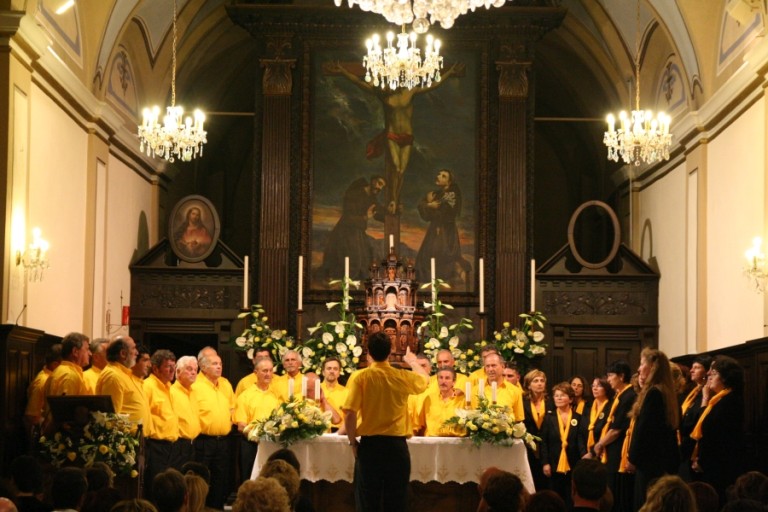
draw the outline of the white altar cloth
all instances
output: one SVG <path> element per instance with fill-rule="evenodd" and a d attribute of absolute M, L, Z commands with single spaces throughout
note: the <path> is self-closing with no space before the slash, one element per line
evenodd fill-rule
<path fill-rule="evenodd" d="M 426 483 L 432 481 L 443 483 L 450 482 L 464 483 L 479 482 L 479 477 L 486 468 L 494 466 L 517 475 L 530 493 L 535 492 L 533 481 L 527 459 L 526 447 L 520 440 L 509 446 L 483 444 L 478 448 L 467 438 L 445 437 L 411 437 L 408 442 L 411 459 L 411 471 L 410 480 Z M 317 438 L 291 445 L 290 449 L 295 453 L 301 465 L 301 478 L 313 482 L 324 480 L 331 482 L 342 481 L 352 482 L 354 471 L 354 455 L 346 437 L 335 434 L 326 434 Z M 256 478 L 269 456 L 280 448 L 279 444 L 263 441 L 259 445 L 253 469 L 252 478 Z"/>

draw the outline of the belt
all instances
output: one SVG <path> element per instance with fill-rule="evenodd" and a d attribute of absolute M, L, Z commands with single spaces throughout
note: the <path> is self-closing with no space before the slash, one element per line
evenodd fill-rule
<path fill-rule="evenodd" d="M 371 435 L 369 436 L 361 436 L 361 439 L 368 439 L 377 440 L 375 439 L 384 440 L 406 440 L 408 436 L 398 436 L 376 435 Z"/>
<path fill-rule="evenodd" d="M 152 438 L 145 439 L 149 442 L 157 444 L 171 445 L 171 444 L 175 443 L 175 441 L 165 440 L 160 440 Z"/>
<path fill-rule="evenodd" d="M 215 440 L 224 439 L 228 437 L 228 435 L 221 435 L 215 436 L 204 434 L 199 434 L 196 439 L 209 440 Z"/>

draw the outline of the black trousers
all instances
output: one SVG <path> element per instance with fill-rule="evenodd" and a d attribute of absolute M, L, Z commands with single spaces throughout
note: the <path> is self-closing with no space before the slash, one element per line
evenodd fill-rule
<path fill-rule="evenodd" d="M 383 511 L 387 512 L 396 511 L 405 511 L 407 507 L 407 496 L 411 465 L 408 447 L 404 437 L 377 436 L 363 436 L 358 447 L 358 461 L 359 471 L 355 476 L 359 481 L 355 481 L 355 486 L 359 492 L 361 511 L 366 512 Z"/>
<path fill-rule="evenodd" d="M 157 474 L 173 466 L 174 452 L 174 442 L 158 440 L 150 438 L 145 438 L 145 454 L 146 460 L 144 474 L 144 489 L 145 497 L 151 500 L 153 495 L 152 490 L 154 478 Z"/>
<path fill-rule="evenodd" d="M 229 436 L 210 436 L 201 434 L 194 441 L 195 461 L 202 463 L 210 469 L 211 477 L 206 505 L 209 507 L 221 510 L 223 508 L 229 487 L 229 467 L 231 463 Z"/>

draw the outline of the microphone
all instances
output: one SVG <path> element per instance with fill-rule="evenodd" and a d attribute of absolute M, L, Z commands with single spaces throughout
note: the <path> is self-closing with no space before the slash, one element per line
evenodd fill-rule
<path fill-rule="evenodd" d="M 22 309 L 21 311 L 17 317 L 15 323 L 16 326 L 18 326 L 18 322 L 22 315 L 26 309 L 27 308 L 27 304 L 24 304 Z"/>

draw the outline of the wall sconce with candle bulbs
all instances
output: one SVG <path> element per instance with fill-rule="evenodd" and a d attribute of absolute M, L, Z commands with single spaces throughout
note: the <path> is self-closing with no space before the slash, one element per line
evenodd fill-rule
<path fill-rule="evenodd" d="M 32 231 L 33 240 L 25 251 L 17 251 L 16 260 L 16 265 L 23 265 L 29 281 L 42 281 L 44 271 L 50 267 L 48 249 L 49 251 L 49 243 L 43 239 L 40 228 L 34 228 Z"/>
<path fill-rule="evenodd" d="M 747 265 L 744 270 L 745 274 L 753 283 L 756 291 L 759 293 L 765 292 L 768 279 L 768 269 L 766 269 L 766 259 L 765 255 L 762 251 L 762 237 L 755 237 L 753 240 L 753 246 L 744 253 L 747 260 Z"/>

